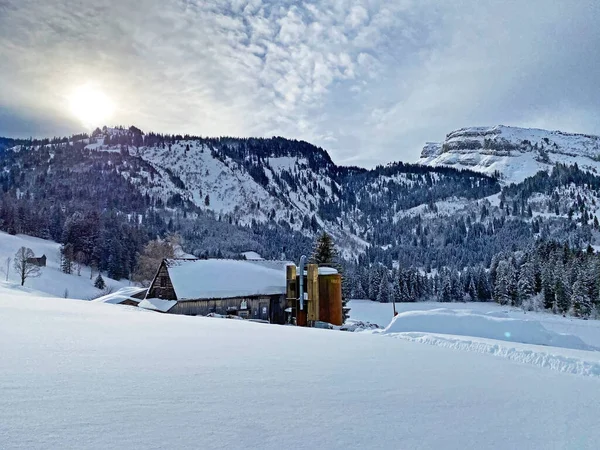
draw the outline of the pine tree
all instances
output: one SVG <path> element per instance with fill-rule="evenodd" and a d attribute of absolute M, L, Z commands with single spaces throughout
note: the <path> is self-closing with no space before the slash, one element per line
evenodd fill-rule
<path fill-rule="evenodd" d="M 532 264 L 526 261 L 521 267 L 518 278 L 518 303 L 519 305 L 534 295 L 535 291 L 535 281 L 534 268 Z"/>
<path fill-rule="evenodd" d="M 394 270 L 392 278 L 392 296 L 395 302 L 401 302 L 402 294 L 401 277 L 400 279 L 401 271 L 399 270 Z"/>
<path fill-rule="evenodd" d="M 363 287 L 362 277 L 358 276 L 358 274 L 356 274 L 353 293 L 351 298 L 358 299 L 365 299 L 366 295 L 364 290 Z"/>
<path fill-rule="evenodd" d="M 492 291 L 490 285 L 490 281 L 488 275 L 485 270 L 480 267 L 478 271 L 477 278 L 477 297 L 479 301 L 489 301 L 492 297 Z"/>
<path fill-rule="evenodd" d="M 573 310 L 574 315 L 578 317 L 589 317 L 592 310 L 592 304 L 591 300 L 588 295 L 584 284 L 579 278 L 572 286 L 571 298 L 570 298 Z"/>
<path fill-rule="evenodd" d="M 368 272 L 368 279 L 366 292 L 369 299 L 375 301 L 377 296 L 381 278 L 380 279 L 379 266 L 371 267 Z"/>
<path fill-rule="evenodd" d="M 502 305 L 507 305 L 511 303 L 510 284 L 510 265 L 507 260 L 503 260 L 498 263 L 496 275 L 496 280 L 494 286 L 494 300 L 498 303 Z"/>
<path fill-rule="evenodd" d="M 411 298 L 409 289 L 408 284 L 408 278 L 406 274 L 405 272 L 400 280 L 400 302 L 410 302 Z"/>
<path fill-rule="evenodd" d="M 98 275 L 95 280 L 94 282 L 94 286 L 98 289 L 102 290 L 105 289 L 106 285 L 100 272 Z"/>
<path fill-rule="evenodd" d="M 64 273 L 68 274 L 72 273 L 74 254 L 73 253 L 73 245 L 69 243 L 63 245 L 60 250 L 61 256 L 61 269 Z"/>
<path fill-rule="evenodd" d="M 543 304 L 545 309 L 552 309 L 555 301 L 555 283 L 552 276 L 552 270 L 547 269 L 542 272 L 542 284 Z"/>
<path fill-rule="evenodd" d="M 391 300 L 391 295 L 392 295 L 390 282 L 389 281 L 389 276 L 386 268 L 382 275 L 380 284 L 377 297 L 377 301 L 381 303 L 389 303 Z"/>
<path fill-rule="evenodd" d="M 477 301 L 478 296 L 477 294 L 477 290 L 475 284 L 474 278 L 475 277 L 471 276 L 470 277 L 467 288 L 467 294 L 469 301 Z"/>
<path fill-rule="evenodd" d="M 447 270 L 442 276 L 441 284 L 440 301 L 445 302 L 453 302 L 453 291 L 451 275 Z"/>
<path fill-rule="evenodd" d="M 518 285 L 518 271 L 515 265 L 514 257 L 509 259 L 507 270 L 508 286 L 509 304 L 516 307 L 519 303 L 518 296 L 519 298 Z"/>
<path fill-rule="evenodd" d="M 555 287 L 555 305 L 553 305 L 553 309 L 563 314 L 567 312 L 570 306 L 570 299 L 563 281 L 560 277 L 556 282 Z"/>
<path fill-rule="evenodd" d="M 330 265 L 333 267 L 338 267 L 338 255 L 331 237 L 327 232 L 323 232 L 316 242 L 311 258 L 311 263 L 322 265 Z"/>

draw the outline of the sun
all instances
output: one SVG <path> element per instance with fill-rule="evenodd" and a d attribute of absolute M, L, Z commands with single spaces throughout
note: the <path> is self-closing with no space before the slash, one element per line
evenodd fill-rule
<path fill-rule="evenodd" d="M 98 88 L 90 84 L 79 87 L 73 91 L 69 97 L 69 104 L 71 113 L 87 128 L 93 128 L 99 126 L 105 125 L 107 120 L 111 118 L 114 112 L 114 105 L 110 98 Z"/>

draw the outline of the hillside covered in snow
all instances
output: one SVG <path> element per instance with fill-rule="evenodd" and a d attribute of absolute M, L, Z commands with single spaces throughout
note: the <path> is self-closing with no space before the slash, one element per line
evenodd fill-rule
<path fill-rule="evenodd" d="M 542 170 L 546 171 L 557 163 L 570 165 L 578 164 L 580 168 L 597 173 L 600 169 L 600 137 L 596 136 L 526 128 L 510 127 L 501 125 L 492 127 L 475 127 L 463 128 L 449 133 L 442 143 L 426 143 L 418 163 L 431 167 L 446 166 L 458 168 L 465 168 L 492 175 L 498 175 L 503 183 L 518 183 Z"/>
<path fill-rule="evenodd" d="M 101 290 L 94 287 L 94 281 L 98 273 L 85 264 L 75 268 L 72 274 L 66 274 L 61 269 L 60 243 L 24 235 L 10 235 L 4 232 L 0 232 L 0 280 L 6 286 L 10 286 L 26 292 L 35 291 L 56 297 L 64 297 L 89 300 L 110 291 L 115 291 L 129 284 L 127 280 L 119 281 L 111 279 L 104 275 L 105 289 Z M 47 261 L 46 266 L 40 268 L 40 275 L 35 277 L 27 277 L 23 288 L 20 287 L 20 278 L 14 267 L 15 253 L 22 247 L 31 248 L 36 257 L 46 256 Z"/>

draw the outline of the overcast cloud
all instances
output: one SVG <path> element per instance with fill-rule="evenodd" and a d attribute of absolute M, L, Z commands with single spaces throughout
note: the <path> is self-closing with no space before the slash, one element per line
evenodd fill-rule
<path fill-rule="evenodd" d="M 297 2 L 257 0 L 0 0 L 0 136 L 48 136 L 82 131 L 82 127 L 66 106 L 69 93 L 82 84 L 92 83 L 109 95 L 117 106 L 112 122 L 160 132 L 242 136 L 281 136 L 303 139 L 326 148 L 337 163 L 369 166 L 394 160 L 415 160 L 424 142 L 442 140 L 447 132 L 463 126 L 506 124 L 600 134 L 600 2 L 596 0 L 391 0 Z"/>

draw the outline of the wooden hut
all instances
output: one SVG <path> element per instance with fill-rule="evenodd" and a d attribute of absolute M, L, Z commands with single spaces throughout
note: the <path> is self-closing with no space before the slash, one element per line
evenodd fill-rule
<path fill-rule="evenodd" d="M 265 320 L 274 323 L 284 323 L 284 314 L 286 299 L 286 275 L 285 268 L 288 263 L 283 261 L 253 261 L 214 259 L 203 260 L 197 259 L 166 259 L 161 264 L 144 300 L 139 305 L 140 307 L 173 314 L 196 315 L 208 315 L 212 313 L 222 315 L 236 315 L 243 318 Z"/>
<path fill-rule="evenodd" d="M 35 257 L 27 258 L 27 263 L 30 264 L 40 267 L 46 267 L 47 259 L 45 254 L 40 257 Z"/>

